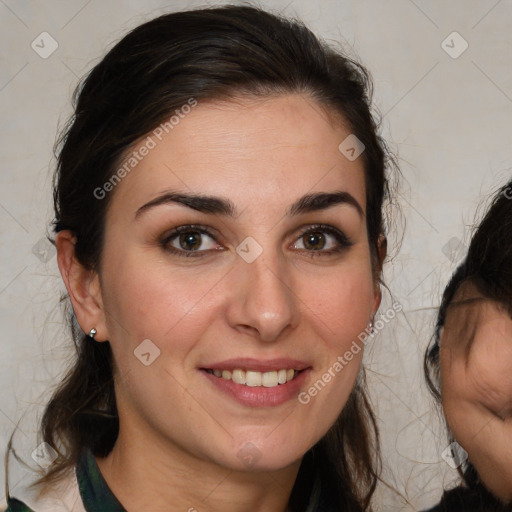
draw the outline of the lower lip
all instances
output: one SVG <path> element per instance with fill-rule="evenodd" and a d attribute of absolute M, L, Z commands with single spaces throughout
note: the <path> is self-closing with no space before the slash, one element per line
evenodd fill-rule
<path fill-rule="evenodd" d="M 230 396 L 241 404 L 253 407 L 263 407 L 280 405 L 292 399 L 296 399 L 302 386 L 310 371 L 310 368 L 301 371 L 293 380 L 284 384 L 280 384 L 274 387 L 265 387 L 261 386 L 253 387 L 236 383 L 231 380 L 227 380 L 221 377 L 217 377 L 205 370 L 200 370 L 216 388 Z"/>

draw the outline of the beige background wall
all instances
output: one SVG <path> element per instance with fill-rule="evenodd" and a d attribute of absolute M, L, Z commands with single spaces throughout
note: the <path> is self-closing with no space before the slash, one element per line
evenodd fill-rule
<path fill-rule="evenodd" d="M 373 72 L 376 104 L 383 116 L 383 132 L 398 157 L 405 180 L 399 199 L 406 228 L 401 250 L 387 266 L 386 279 L 395 299 L 403 305 L 406 314 L 389 323 L 367 353 L 369 378 L 380 421 L 388 480 L 408 498 L 410 504 L 381 487 L 376 503 L 378 511 L 416 510 L 434 502 L 455 474 L 440 456 L 446 445 L 439 422 L 426 393 L 421 372 L 421 354 L 429 339 L 438 298 L 468 239 L 470 226 L 489 194 L 512 175 L 512 30 L 512 2 L 505 0 L 384 0 L 261 0 L 260 5 L 303 19 L 322 37 L 340 42 Z M 51 151 L 57 129 L 63 125 L 70 111 L 70 95 L 78 79 L 130 28 L 159 13 L 215 3 L 202 1 L 0 0 L 1 61 L 0 72 L 1 144 L 0 199 L 0 293 L 1 357 L 0 442 L 3 449 L 15 423 L 23 416 L 22 431 L 16 436 L 21 455 L 28 460 L 37 443 L 32 426 L 70 353 L 57 299 L 62 288 L 53 251 L 41 241 L 51 215 L 50 188 L 53 163 Z M 11 488 L 21 488 L 25 481 L 22 471 L 13 467 Z M 57 44 L 54 54 L 45 55 Z"/>

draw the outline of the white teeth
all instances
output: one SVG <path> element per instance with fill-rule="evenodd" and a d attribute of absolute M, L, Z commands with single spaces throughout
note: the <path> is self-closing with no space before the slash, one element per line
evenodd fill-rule
<path fill-rule="evenodd" d="M 293 369 L 282 369 L 278 371 L 261 372 L 251 371 L 245 371 L 241 369 L 235 369 L 231 372 L 227 370 L 222 370 L 223 371 L 216 369 L 207 371 L 210 373 L 227 380 L 231 380 L 237 384 L 246 385 L 250 387 L 275 387 L 286 383 L 294 378 L 299 372 Z"/>
<path fill-rule="evenodd" d="M 246 372 L 243 372 L 245 371 L 239 369 L 235 369 L 232 374 L 232 381 L 238 384 L 246 384 Z"/>
<path fill-rule="evenodd" d="M 262 378 L 262 385 L 265 387 L 274 387 L 278 385 L 278 376 L 277 371 L 270 371 L 272 372 L 267 372 L 263 373 Z"/>
<path fill-rule="evenodd" d="M 261 386 L 262 382 L 262 376 L 261 372 L 246 371 L 246 385 L 252 387 Z"/>

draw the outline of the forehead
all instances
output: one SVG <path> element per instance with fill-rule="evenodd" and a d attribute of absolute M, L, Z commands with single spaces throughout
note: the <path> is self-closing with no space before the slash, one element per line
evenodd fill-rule
<path fill-rule="evenodd" d="M 263 204 L 280 203 L 288 197 L 297 197 L 309 191 L 341 188 L 351 193 L 365 210 L 365 182 L 363 157 L 351 161 L 340 153 L 338 146 L 350 134 L 350 130 L 339 116 L 330 115 L 315 101 L 304 95 L 284 95 L 268 98 L 242 98 L 220 101 L 200 102 L 172 128 L 158 138 L 152 132 L 127 152 L 125 159 L 151 140 L 152 148 L 116 187 L 114 201 L 134 210 L 158 193 L 170 188 L 229 197 L 236 204 L 256 202 Z"/>
<path fill-rule="evenodd" d="M 471 346 L 476 336 L 488 329 L 499 331 L 510 322 L 510 317 L 505 306 L 496 301 L 484 296 L 472 282 L 468 281 L 462 284 L 457 291 L 447 309 L 445 323 L 442 336 L 442 344 L 451 348 L 457 348 L 464 349 L 469 357 Z"/>

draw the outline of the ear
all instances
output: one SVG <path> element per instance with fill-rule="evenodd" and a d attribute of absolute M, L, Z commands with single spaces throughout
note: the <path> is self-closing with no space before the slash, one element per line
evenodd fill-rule
<path fill-rule="evenodd" d="M 384 234 L 380 234 L 378 240 L 378 260 L 376 263 L 374 273 L 374 280 L 375 286 L 373 304 L 373 316 L 375 315 L 380 305 L 382 297 L 381 289 L 380 284 L 380 279 L 384 262 L 387 255 L 387 239 Z"/>
<path fill-rule="evenodd" d="M 58 233 L 56 237 L 57 260 L 60 272 L 68 292 L 78 322 L 84 332 L 88 334 L 92 328 L 96 329 L 95 341 L 103 341 L 108 340 L 99 276 L 96 272 L 86 269 L 77 259 L 75 255 L 76 236 L 70 230 L 65 230 Z"/>

